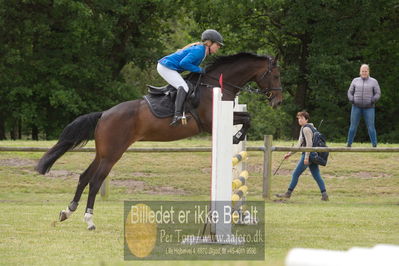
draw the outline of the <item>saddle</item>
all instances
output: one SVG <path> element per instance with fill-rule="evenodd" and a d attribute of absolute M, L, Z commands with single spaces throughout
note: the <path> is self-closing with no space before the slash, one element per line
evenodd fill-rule
<path fill-rule="evenodd" d="M 170 91 L 177 90 L 174 87 L 168 84 L 168 85 L 161 87 L 154 86 L 150 85 L 147 85 L 148 89 L 148 93 L 152 95 L 166 95 L 170 93 Z"/>
<path fill-rule="evenodd" d="M 156 117 L 161 118 L 172 117 L 174 114 L 175 104 L 175 100 L 177 91 L 172 85 L 168 85 L 161 87 L 151 86 L 153 85 L 148 85 L 148 94 L 143 97 L 146 101 L 151 111 Z M 184 108 L 183 110 L 187 113 L 191 113 L 197 121 L 196 114 L 194 109 L 198 107 L 199 103 L 199 93 L 198 86 L 193 86 L 190 82 L 186 80 L 189 88 L 189 91 L 185 101 Z"/>

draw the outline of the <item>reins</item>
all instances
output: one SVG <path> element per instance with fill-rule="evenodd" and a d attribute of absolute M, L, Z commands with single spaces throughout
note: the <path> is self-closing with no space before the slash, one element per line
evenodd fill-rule
<path fill-rule="evenodd" d="M 223 82 L 224 84 L 231 87 L 239 90 L 240 93 L 241 91 L 259 94 L 265 94 L 266 92 L 266 97 L 269 98 L 271 97 L 271 90 L 282 90 L 282 88 L 274 88 L 270 89 L 268 88 L 264 89 L 260 89 L 254 88 L 249 85 L 243 86 L 245 87 L 240 87 L 231 83 L 224 81 Z M 202 86 L 204 86 L 208 88 L 212 88 L 215 86 L 210 84 L 199 82 L 204 76 L 208 77 L 214 80 L 218 81 L 219 79 L 209 74 L 200 74 L 197 84 L 197 85 Z M 263 73 L 261 79 L 265 78 L 271 73 L 271 69 L 269 68 L 268 70 Z"/>
<path fill-rule="evenodd" d="M 239 92 L 244 91 L 252 93 L 261 94 L 266 94 L 266 97 L 269 98 L 272 96 L 271 90 L 282 90 L 282 88 L 275 88 L 257 89 L 253 88 L 249 85 L 247 85 L 243 87 L 238 86 L 229 82 L 223 81 L 224 84 L 230 87 L 237 89 Z M 205 73 L 206 74 L 200 74 L 197 83 L 197 85 L 202 86 L 204 86 L 208 88 L 212 88 L 215 86 L 210 84 L 200 82 L 203 77 L 205 76 L 217 81 L 220 79 L 209 74 Z M 261 80 L 265 78 L 272 73 L 272 64 L 273 60 L 269 55 L 268 58 L 268 70 L 265 71 L 262 75 L 259 80 Z"/>

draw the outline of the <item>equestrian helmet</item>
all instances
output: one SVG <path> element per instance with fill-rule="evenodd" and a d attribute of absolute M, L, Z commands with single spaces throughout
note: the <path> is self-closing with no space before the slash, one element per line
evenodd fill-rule
<path fill-rule="evenodd" d="M 211 40 L 209 41 L 215 42 L 221 45 L 221 46 L 225 45 L 223 43 L 223 38 L 221 34 L 217 31 L 212 29 L 207 29 L 202 33 L 201 38 L 202 41 Z"/>

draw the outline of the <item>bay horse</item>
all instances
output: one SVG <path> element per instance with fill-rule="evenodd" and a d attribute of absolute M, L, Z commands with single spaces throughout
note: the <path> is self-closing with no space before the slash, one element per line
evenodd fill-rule
<path fill-rule="evenodd" d="M 93 211 L 96 196 L 103 182 L 115 164 L 130 145 L 137 141 L 173 141 L 193 136 L 203 131 L 212 133 L 212 88 L 219 85 L 219 78 L 222 73 L 224 86 L 222 100 L 232 101 L 245 84 L 251 81 L 255 82 L 260 88 L 259 92 L 266 94 L 270 105 L 275 107 L 282 102 L 282 92 L 279 68 L 277 64 L 277 59 L 270 56 L 262 56 L 250 53 L 241 53 L 233 55 L 217 57 L 211 64 L 206 67 L 206 73 L 202 75 L 200 82 L 197 82 L 201 74 L 191 73 L 187 79 L 199 85 L 199 104 L 196 109 L 199 119 L 189 119 L 186 125 L 180 125 L 176 127 L 169 126 L 172 117 L 160 118 L 154 116 L 145 100 L 139 99 L 121 103 L 103 112 L 96 112 L 80 116 L 66 126 L 60 136 L 58 142 L 39 160 L 36 170 L 42 174 L 46 174 L 55 162 L 67 151 L 83 145 L 94 136 L 95 142 L 96 154 L 94 159 L 89 166 L 80 176 L 74 197 L 66 209 L 60 212 L 59 220 L 64 221 L 76 210 L 82 194 L 86 186 L 90 183 L 88 198 L 84 218 L 89 230 L 94 230 Z M 234 112 L 234 124 L 243 124 L 242 128 L 234 137 L 235 144 L 244 138 L 250 124 L 249 114 L 245 112 Z"/>

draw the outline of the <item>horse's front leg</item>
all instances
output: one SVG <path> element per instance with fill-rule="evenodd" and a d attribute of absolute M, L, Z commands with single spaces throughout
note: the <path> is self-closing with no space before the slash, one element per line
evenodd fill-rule
<path fill-rule="evenodd" d="M 233 119 L 233 125 L 237 125 L 242 124 L 242 128 L 233 136 L 233 144 L 237 144 L 241 141 L 245 140 L 246 134 L 250 127 L 251 118 L 249 113 L 247 112 L 234 112 Z"/>

